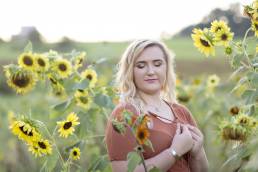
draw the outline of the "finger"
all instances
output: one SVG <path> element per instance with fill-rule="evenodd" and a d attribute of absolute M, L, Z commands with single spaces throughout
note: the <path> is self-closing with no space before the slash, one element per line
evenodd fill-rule
<path fill-rule="evenodd" d="M 181 128 L 180 123 L 177 123 L 176 135 L 177 134 L 178 136 L 181 132 L 180 133 Z"/>
<path fill-rule="evenodd" d="M 201 137 L 198 135 L 192 132 L 191 131 L 192 138 L 197 141 L 201 140 Z"/>
<path fill-rule="evenodd" d="M 189 125 L 188 126 L 189 130 L 194 132 L 196 134 L 200 136 L 202 135 L 201 131 L 196 127 Z"/>
<path fill-rule="evenodd" d="M 189 132 L 190 134 L 190 132 L 187 126 L 186 125 L 182 125 L 183 129 L 182 133 Z"/>

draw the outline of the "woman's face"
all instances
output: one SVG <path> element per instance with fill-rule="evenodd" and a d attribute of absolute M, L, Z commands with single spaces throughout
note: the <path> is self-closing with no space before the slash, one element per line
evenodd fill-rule
<path fill-rule="evenodd" d="M 136 86 L 137 90 L 143 92 L 147 94 L 154 94 L 160 91 L 165 80 L 166 76 L 166 69 L 167 67 L 165 59 L 164 54 L 160 47 L 156 46 L 152 46 L 145 49 L 136 60 L 134 64 L 134 69 L 133 73 L 134 77 L 134 82 Z"/>

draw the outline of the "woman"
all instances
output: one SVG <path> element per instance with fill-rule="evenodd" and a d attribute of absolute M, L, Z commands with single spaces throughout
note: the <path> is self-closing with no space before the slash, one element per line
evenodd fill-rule
<path fill-rule="evenodd" d="M 175 90 L 175 75 L 170 54 L 165 45 L 158 41 L 150 40 L 137 40 L 130 44 L 124 53 L 120 61 L 116 80 L 121 96 L 120 102 L 115 108 L 107 125 L 106 136 L 106 141 L 108 153 L 112 166 L 113 172 L 123 172 L 127 171 L 127 154 L 134 150 L 136 143 L 132 134 L 127 127 L 126 133 L 122 135 L 115 131 L 112 125 L 111 120 L 119 116 L 120 112 L 125 109 L 132 112 L 137 115 L 142 114 L 147 114 L 153 125 L 148 125 L 150 134 L 149 138 L 153 145 L 154 151 L 149 148 L 145 148 L 143 155 L 148 170 L 155 166 L 163 171 L 174 172 L 190 172 L 208 171 L 208 163 L 203 146 L 203 136 L 201 132 L 197 127 L 195 120 L 187 108 L 176 101 Z M 136 167 L 135 172 L 143 172 L 144 168 L 142 164 Z"/>

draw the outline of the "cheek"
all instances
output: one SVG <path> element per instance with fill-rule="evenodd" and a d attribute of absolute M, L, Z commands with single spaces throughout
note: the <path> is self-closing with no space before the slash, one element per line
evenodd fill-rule
<path fill-rule="evenodd" d="M 166 72 L 166 67 L 162 67 L 164 68 L 160 68 L 158 72 L 160 80 L 161 81 L 163 82 L 164 81 L 166 77 L 166 74 L 167 70 Z"/>
<path fill-rule="evenodd" d="M 140 85 L 141 82 L 143 82 L 144 74 L 144 70 L 143 69 L 139 69 L 135 68 L 134 71 L 133 76 L 134 74 L 134 81 L 136 85 Z"/>

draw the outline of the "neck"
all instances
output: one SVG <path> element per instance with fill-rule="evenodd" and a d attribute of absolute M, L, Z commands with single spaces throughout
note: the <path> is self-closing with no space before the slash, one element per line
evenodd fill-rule
<path fill-rule="evenodd" d="M 161 96 L 160 98 L 160 94 L 159 92 L 155 94 L 147 94 L 143 92 L 139 91 L 138 93 L 139 95 L 146 105 L 160 105 L 162 101 Z"/>

